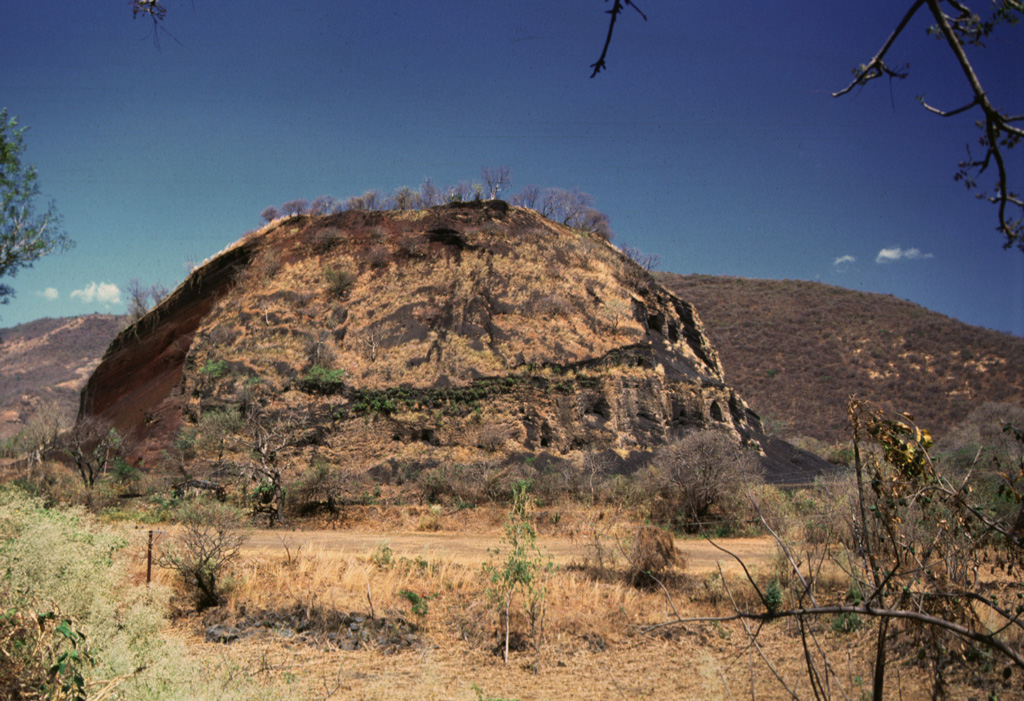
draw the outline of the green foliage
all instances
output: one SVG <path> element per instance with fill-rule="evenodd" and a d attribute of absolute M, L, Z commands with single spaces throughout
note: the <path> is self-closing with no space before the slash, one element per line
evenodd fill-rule
<path fill-rule="evenodd" d="M 349 408 L 355 415 L 370 414 L 389 415 L 403 408 L 410 410 L 438 410 L 444 415 L 466 416 L 480 409 L 480 402 L 511 393 L 524 386 L 532 386 L 545 390 L 552 389 L 563 394 L 571 394 L 581 389 L 593 389 L 599 380 L 591 375 L 582 374 L 552 382 L 548 378 L 532 372 L 541 368 L 532 368 L 531 372 L 501 377 L 478 379 L 464 386 L 427 389 L 402 386 L 378 390 L 352 390 Z M 560 368 L 552 367 L 555 372 Z"/>
<path fill-rule="evenodd" d="M 376 547 L 370 558 L 374 565 L 381 569 L 389 569 L 394 562 L 394 555 L 388 540 L 382 540 Z"/>
<path fill-rule="evenodd" d="M 300 390 L 310 393 L 326 395 L 340 393 L 344 388 L 343 380 L 346 374 L 345 369 L 333 369 L 318 365 L 313 365 L 303 376 L 300 381 Z"/>
<path fill-rule="evenodd" d="M 536 543 L 536 532 L 530 520 L 531 498 L 529 494 L 532 483 L 528 480 L 521 480 L 512 486 L 512 504 L 506 521 L 503 541 L 506 551 L 504 561 L 498 562 L 488 561 L 483 568 L 489 584 L 489 596 L 504 619 L 505 637 L 504 661 L 508 663 L 508 652 L 511 629 L 511 611 L 513 600 L 518 593 L 523 598 L 523 610 L 530 622 L 534 648 L 539 658 L 545 612 L 546 582 L 545 574 L 553 570 L 553 563 L 549 557 L 546 563 Z M 501 555 L 501 548 L 491 551 L 494 558 Z"/>
<path fill-rule="evenodd" d="M 428 602 L 433 596 L 422 596 L 410 590 L 402 589 L 398 593 L 411 604 L 411 612 L 418 617 L 422 618 L 426 616 L 429 610 Z"/>
<path fill-rule="evenodd" d="M 863 621 L 857 613 L 853 612 L 844 612 L 834 617 L 831 624 L 831 628 L 834 632 L 844 634 L 853 633 L 859 631 L 863 626 Z"/>
<path fill-rule="evenodd" d="M 33 203 L 40 193 L 35 167 L 22 163 L 21 157 L 25 147 L 23 139 L 24 128 L 18 128 L 18 122 L 3 109 L 0 113 L 0 279 L 15 276 L 20 269 L 31 267 L 35 261 L 46 255 L 67 250 L 73 243 L 60 229 L 60 218 L 52 202 L 45 213 L 36 213 Z M 8 285 L 0 283 L 0 304 L 6 303 L 15 292 Z"/>
<path fill-rule="evenodd" d="M 764 603 L 769 614 L 776 614 L 781 608 L 783 601 L 783 593 L 778 579 L 773 578 L 766 587 L 764 593 Z"/>
<path fill-rule="evenodd" d="M 0 562 L 4 563 L 0 586 L 0 686 L 0 698 L 83 698 L 90 679 L 108 679 L 122 675 L 127 678 L 118 689 L 121 698 L 149 698 L 154 687 L 164 684 L 170 660 L 182 658 L 182 651 L 170 647 L 159 634 L 165 624 L 166 591 L 127 586 L 126 565 L 130 532 L 101 528 L 80 509 L 48 509 L 41 501 L 9 487 L 0 488 Z"/>
<path fill-rule="evenodd" d="M 118 457 L 113 462 L 113 478 L 123 489 L 129 489 L 141 480 L 142 474 L 140 470 L 129 463 L 124 458 Z"/>
<path fill-rule="evenodd" d="M 215 380 L 223 377 L 227 374 L 228 368 L 226 360 L 216 360 L 210 359 L 199 369 L 199 373 Z"/>

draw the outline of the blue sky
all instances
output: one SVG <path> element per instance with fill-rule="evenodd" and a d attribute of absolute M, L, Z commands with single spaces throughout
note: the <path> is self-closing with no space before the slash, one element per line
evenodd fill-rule
<path fill-rule="evenodd" d="M 890 53 L 890 64 L 911 63 L 905 81 L 878 81 L 839 100 L 830 97 L 881 45 L 908 3 L 735 2 L 728 5 L 645 0 L 646 23 L 630 11 L 618 23 L 605 74 L 589 79 L 607 28 L 606 4 L 596 0 L 459 2 L 312 0 L 300 3 L 166 0 L 168 17 L 157 48 L 148 22 L 133 19 L 124 1 L 13 0 L 0 6 L 0 104 L 28 127 L 25 159 L 37 167 L 42 192 L 55 201 L 76 249 L 44 260 L 10 280 L 18 296 L 0 311 L 5 326 L 41 317 L 125 310 L 124 285 L 131 279 L 173 287 L 186 275 L 188 261 L 201 261 L 260 224 L 260 210 L 292 199 L 331 195 L 341 199 L 370 190 L 479 179 L 481 166 L 509 166 L 514 191 L 527 184 L 585 190 L 610 217 L 616 241 L 661 256 L 661 269 L 671 272 L 814 280 L 904 298 L 972 324 L 1024 335 L 1024 253 L 1003 250 L 993 206 L 977 201 L 952 179 L 958 162 L 978 136 L 973 114 L 944 120 L 929 114 L 914 100 L 920 93 L 942 108 L 958 107 L 970 99 L 948 51 L 916 22 Z M 993 102 L 1016 114 L 1024 113 L 1024 27 L 1004 29 L 975 60 Z M 1019 190 L 1024 179 L 1024 148 L 1009 152 Z"/>

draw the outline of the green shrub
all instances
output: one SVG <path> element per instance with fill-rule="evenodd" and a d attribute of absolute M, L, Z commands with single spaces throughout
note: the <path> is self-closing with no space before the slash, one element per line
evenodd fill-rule
<path fill-rule="evenodd" d="M 219 379 L 227 374 L 227 362 L 224 360 L 214 360 L 210 359 L 200 369 L 200 374 L 210 377 L 212 379 Z"/>
<path fill-rule="evenodd" d="M 340 392 L 344 388 L 343 381 L 346 374 L 344 369 L 333 369 L 318 365 L 313 365 L 303 376 L 300 381 L 300 386 L 303 391 L 318 394 L 334 394 Z"/>

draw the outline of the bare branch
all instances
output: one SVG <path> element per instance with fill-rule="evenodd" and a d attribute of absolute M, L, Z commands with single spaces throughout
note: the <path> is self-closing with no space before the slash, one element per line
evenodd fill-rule
<path fill-rule="evenodd" d="M 925 2 L 925 0 L 916 0 L 879 50 L 869 62 L 854 71 L 854 78 L 849 85 L 837 92 L 831 94 L 834 98 L 845 95 L 858 85 L 862 85 L 871 79 L 885 75 L 900 78 L 906 77 L 907 73 L 890 69 L 884 62 L 884 57 L 895 41 L 903 31 L 913 16 Z"/>
<path fill-rule="evenodd" d="M 600 57 L 595 63 L 591 64 L 593 71 L 590 77 L 593 78 L 602 70 L 607 68 L 605 61 L 614 31 L 615 24 L 619 14 L 623 11 L 624 6 L 630 6 L 640 14 L 642 18 L 646 21 L 648 17 L 630 0 L 615 0 L 612 9 L 608 11 L 610 18 L 608 32 L 606 38 Z"/>

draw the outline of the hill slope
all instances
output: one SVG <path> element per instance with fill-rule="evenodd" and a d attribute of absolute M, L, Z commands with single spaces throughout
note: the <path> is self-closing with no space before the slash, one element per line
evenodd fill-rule
<path fill-rule="evenodd" d="M 65 409 L 69 418 L 73 417 L 78 404 L 79 393 L 91 373 L 98 364 L 111 340 L 127 324 L 127 316 L 93 314 L 84 316 L 54 319 L 46 318 L 0 330 L 0 441 L 15 435 L 36 408 L 43 402 L 56 402 Z"/>
<path fill-rule="evenodd" d="M 658 279 L 678 296 L 691 302 L 701 312 L 709 337 L 721 355 L 727 381 L 761 413 L 767 427 L 790 439 L 806 436 L 829 442 L 845 438 L 847 399 L 853 394 L 879 401 L 910 414 L 936 434 L 943 434 L 977 405 L 987 401 L 1024 404 L 1024 338 L 968 325 L 893 296 L 859 292 L 814 282 L 764 280 L 698 275 L 658 274 Z"/>
<path fill-rule="evenodd" d="M 215 462 L 248 461 L 258 449 L 266 462 L 303 465 L 323 460 L 358 474 L 391 475 L 480 461 L 521 465 L 527 455 L 544 462 L 574 460 L 593 450 L 628 460 L 691 430 L 715 427 L 750 441 L 761 433 L 758 418 L 724 382 L 718 358 L 693 307 L 665 290 L 638 266 L 600 238 L 558 225 L 531 211 L 494 201 L 452 205 L 413 212 L 359 212 L 284 219 L 249 235 L 199 269 L 155 309 L 116 338 L 83 392 L 80 417 L 110 424 L 144 442 L 148 465 L 171 453 L 177 435 L 203 435 L 225 411 L 242 410 L 247 425 L 232 425 L 229 455 Z"/>

